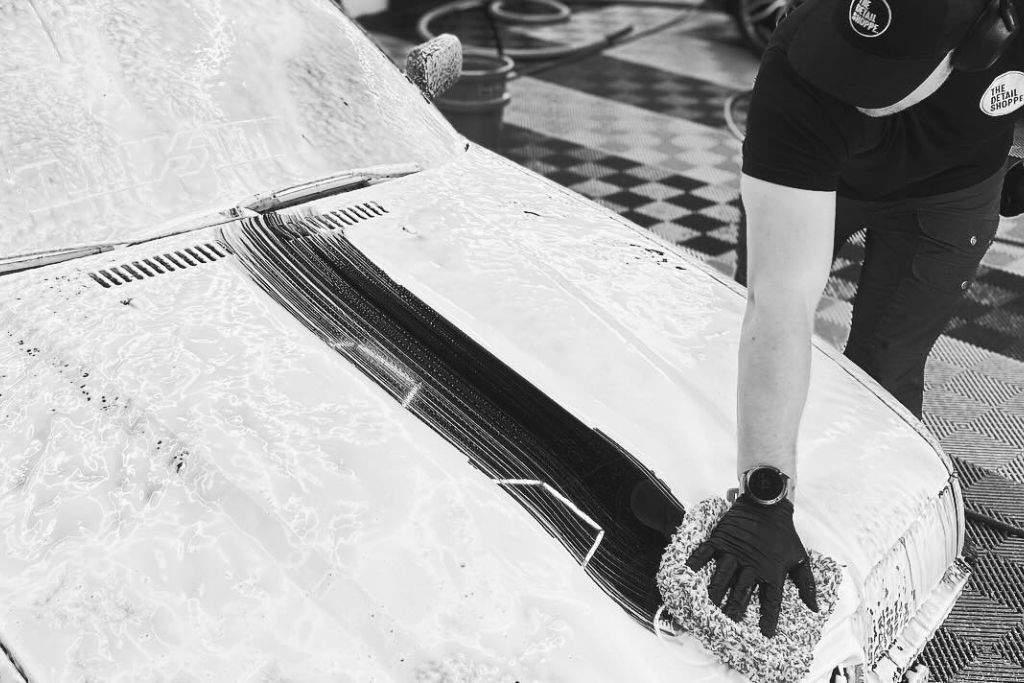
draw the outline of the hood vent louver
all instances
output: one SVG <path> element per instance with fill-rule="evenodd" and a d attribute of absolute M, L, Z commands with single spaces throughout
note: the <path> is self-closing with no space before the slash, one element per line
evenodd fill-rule
<path fill-rule="evenodd" d="M 389 212 L 376 202 L 371 201 L 331 212 L 331 215 L 336 217 L 344 223 L 350 225 L 379 216 L 385 215 Z"/>
<path fill-rule="evenodd" d="M 205 243 L 97 270 L 87 274 L 104 288 L 119 287 L 133 282 L 196 266 L 223 258 L 230 253 L 230 249 L 222 243 Z M 388 215 L 389 211 L 375 200 L 339 209 L 320 215 L 310 216 L 298 221 L 282 214 L 267 214 L 263 219 L 278 230 L 296 237 L 308 236 L 311 226 L 333 230 L 342 229 L 375 218 Z"/>
<path fill-rule="evenodd" d="M 109 267 L 88 273 L 91 278 L 105 288 L 127 284 L 137 280 L 141 280 L 215 261 L 228 256 L 228 251 L 225 246 L 212 243 L 205 243 L 188 247 L 158 255 Z"/>
<path fill-rule="evenodd" d="M 277 212 L 262 215 L 263 223 L 267 228 L 286 238 L 306 238 L 325 230 L 334 231 L 339 230 L 343 232 L 347 228 L 372 219 L 389 215 L 389 211 L 375 201 L 371 201 L 325 212 L 315 212 L 301 211 L 297 213 Z"/>
<path fill-rule="evenodd" d="M 323 228 L 331 230 L 344 229 L 362 222 L 389 214 L 388 210 L 376 202 L 372 201 L 331 211 L 326 213 L 305 217 L 299 221 L 291 221 L 290 229 L 304 236 L 312 234 L 311 228 Z"/>

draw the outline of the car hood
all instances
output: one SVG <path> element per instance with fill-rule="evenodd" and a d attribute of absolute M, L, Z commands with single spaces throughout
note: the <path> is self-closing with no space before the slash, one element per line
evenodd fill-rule
<path fill-rule="evenodd" d="M 5 530 L 0 558 L 0 638 L 34 680 L 87 677 L 105 680 L 290 677 L 306 680 L 409 680 L 418 676 L 472 679 L 742 681 L 683 634 L 666 643 L 639 626 L 611 601 L 527 512 L 453 448 L 263 293 L 210 230 L 0 279 L 0 477 L 0 520 Z M 348 217 L 347 237 L 391 277 L 581 419 L 609 435 L 659 476 L 687 507 L 734 484 L 736 354 L 744 296 L 723 279 L 598 206 L 476 147 L 449 165 L 300 208 L 303 215 L 331 210 Z M 842 600 L 816 655 L 817 675 L 826 675 L 833 662 L 883 657 L 943 582 L 962 545 L 962 509 L 948 463 L 917 425 L 844 361 L 818 348 L 814 355 L 811 394 L 801 433 L 798 527 L 806 544 L 839 560 L 847 577 Z M 953 601 L 948 595 L 923 626 L 925 638 Z"/>

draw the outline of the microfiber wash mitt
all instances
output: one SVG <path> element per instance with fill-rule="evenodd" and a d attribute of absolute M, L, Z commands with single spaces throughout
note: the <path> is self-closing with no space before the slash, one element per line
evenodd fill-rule
<path fill-rule="evenodd" d="M 792 581 L 787 581 L 776 634 L 773 638 L 764 637 L 759 628 L 759 599 L 752 598 L 745 617 L 741 622 L 734 622 L 710 601 L 707 590 L 714 568 L 713 561 L 695 573 L 685 563 L 693 550 L 708 538 L 718 521 L 729 507 L 722 498 L 711 498 L 701 502 L 689 510 L 663 554 L 657 581 L 666 608 L 680 626 L 692 635 L 720 660 L 757 683 L 796 683 L 806 677 L 813 659 L 813 651 L 838 600 L 838 590 L 842 577 L 841 569 L 835 561 L 812 550 L 808 552 L 817 588 L 818 614 L 804 606 Z"/>

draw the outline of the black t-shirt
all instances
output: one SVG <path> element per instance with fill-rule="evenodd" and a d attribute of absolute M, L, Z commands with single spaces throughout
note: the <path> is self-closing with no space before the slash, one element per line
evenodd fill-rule
<path fill-rule="evenodd" d="M 995 174 L 1007 160 L 1017 114 L 1024 113 L 1024 43 L 1018 36 L 999 60 L 987 71 L 970 73 L 954 72 L 936 92 L 907 110 L 889 116 L 872 118 L 813 87 L 796 73 L 787 62 L 786 50 L 799 13 L 784 20 L 763 58 L 754 87 L 743 148 L 743 171 L 748 175 L 783 185 L 809 190 L 836 191 L 849 199 L 886 200 L 934 195 L 966 188 Z"/>

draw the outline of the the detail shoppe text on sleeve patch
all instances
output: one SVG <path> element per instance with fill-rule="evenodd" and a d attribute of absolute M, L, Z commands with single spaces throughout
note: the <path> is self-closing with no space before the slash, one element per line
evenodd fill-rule
<path fill-rule="evenodd" d="M 980 102 L 980 109 L 989 116 L 1001 116 L 1011 113 L 1024 106 L 1024 72 L 1018 71 L 1008 71 L 995 78 L 983 95 Z"/>

